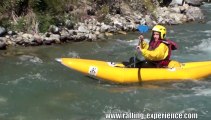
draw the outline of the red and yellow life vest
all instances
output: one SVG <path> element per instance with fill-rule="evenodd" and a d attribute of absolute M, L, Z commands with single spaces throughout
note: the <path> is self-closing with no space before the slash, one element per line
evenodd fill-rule
<path fill-rule="evenodd" d="M 167 67 L 170 61 L 170 57 L 171 57 L 172 50 L 176 50 L 178 47 L 176 43 L 170 40 L 160 40 L 156 42 L 155 41 L 151 41 L 149 44 L 148 50 L 154 50 L 162 43 L 163 43 L 168 46 L 169 50 L 168 49 L 168 54 L 166 58 L 162 60 L 158 61 L 151 61 L 156 64 L 157 67 Z"/>

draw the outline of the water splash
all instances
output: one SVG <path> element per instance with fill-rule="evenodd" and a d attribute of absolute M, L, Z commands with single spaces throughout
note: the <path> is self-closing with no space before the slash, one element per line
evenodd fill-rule
<path fill-rule="evenodd" d="M 68 53 L 68 57 L 75 58 L 80 58 L 79 54 L 77 52 L 73 51 L 72 51 Z"/>
<path fill-rule="evenodd" d="M 211 23 L 211 21 L 209 21 L 206 23 L 210 25 Z"/>
<path fill-rule="evenodd" d="M 211 52 L 211 46 L 210 48 L 211 44 L 211 38 L 207 38 L 209 39 L 202 39 L 202 40 L 201 44 L 198 45 L 191 48 L 189 49 L 191 50 L 204 51 Z"/>
<path fill-rule="evenodd" d="M 21 82 L 24 81 L 26 81 L 30 83 L 34 80 L 45 81 L 47 81 L 47 79 L 40 74 L 42 73 L 32 73 L 28 74 L 28 73 L 14 80 L 6 81 L 8 82 L 4 85 L 8 85 L 11 84 L 16 85 Z"/>
<path fill-rule="evenodd" d="M 196 90 L 195 93 L 196 96 L 211 96 L 211 89 L 198 89 L 200 90 Z"/>
<path fill-rule="evenodd" d="M 202 31 L 199 32 L 209 34 L 211 33 L 211 30 L 206 30 Z M 211 25 L 211 20 L 210 23 Z"/>
<path fill-rule="evenodd" d="M 187 108 L 183 110 L 178 113 L 196 113 L 198 110 L 195 108 Z"/>
<path fill-rule="evenodd" d="M 129 40 L 125 42 L 131 46 L 137 46 L 139 42 L 139 40 L 137 39 L 133 39 L 135 40 Z M 148 44 L 150 40 L 147 38 L 145 39 L 144 39 Z"/>
<path fill-rule="evenodd" d="M 35 56 L 27 55 L 22 55 L 18 58 L 23 62 L 28 62 L 35 63 L 39 63 L 40 64 L 44 62 L 39 58 Z"/>

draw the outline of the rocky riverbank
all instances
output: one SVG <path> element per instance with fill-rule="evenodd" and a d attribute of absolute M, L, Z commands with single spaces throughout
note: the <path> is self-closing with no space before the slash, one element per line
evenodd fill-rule
<path fill-rule="evenodd" d="M 73 25 L 71 21 L 67 20 L 65 21 L 65 25 L 61 27 L 58 27 L 54 25 L 51 25 L 47 33 L 30 33 L 16 32 L 11 30 L 7 30 L 5 27 L 0 27 L 0 49 L 3 50 L 10 46 L 15 46 L 19 45 L 24 46 L 34 46 L 45 45 L 58 44 L 68 42 L 76 42 L 86 40 L 91 41 L 95 41 L 105 39 L 109 36 L 115 34 L 127 34 L 127 31 L 136 31 L 137 26 L 141 24 L 145 24 L 151 27 L 156 24 L 160 24 L 171 25 L 181 24 L 193 21 L 197 21 L 199 22 L 204 21 L 204 15 L 202 11 L 199 6 L 202 5 L 202 1 L 196 1 L 195 3 L 194 1 L 188 2 L 186 1 L 183 5 L 172 3 L 167 6 L 161 6 L 156 5 L 156 7 L 150 8 L 151 7 L 146 8 L 148 12 L 144 12 L 141 9 L 140 11 L 141 3 L 137 4 L 136 2 L 131 2 L 129 5 L 124 2 L 120 2 L 116 5 L 119 10 L 120 7 L 120 12 L 117 14 L 107 14 L 104 21 L 100 22 L 96 19 L 96 15 L 90 15 L 84 18 L 84 22 L 79 22 Z M 89 11 L 93 11 L 90 8 Z"/>

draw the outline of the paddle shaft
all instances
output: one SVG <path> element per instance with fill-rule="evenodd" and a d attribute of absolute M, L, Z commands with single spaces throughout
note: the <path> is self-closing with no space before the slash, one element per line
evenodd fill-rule
<path fill-rule="evenodd" d="M 139 45 L 142 49 L 143 47 L 143 34 L 141 33 L 142 38 L 139 38 L 138 47 Z M 137 52 L 137 47 L 134 54 L 134 67 L 136 67 L 136 61 L 138 53 Z M 140 41 L 140 39 L 141 39 L 141 40 Z M 140 49 L 140 48 L 139 47 L 139 49 Z"/>
<path fill-rule="evenodd" d="M 141 37 L 141 43 L 140 42 L 140 37 L 139 40 L 138 46 L 141 44 L 141 46 L 139 47 L 143 48 L 143 33 L 146 33 L 148 30 L 148 26 L 144 25 L 140 25 L 139 24 L 138 29 L 141 34 L 142 39 Z M 137 49 L 134 54 L 134 67 L 136 67 L 136 63 L 137 53 Z"/>

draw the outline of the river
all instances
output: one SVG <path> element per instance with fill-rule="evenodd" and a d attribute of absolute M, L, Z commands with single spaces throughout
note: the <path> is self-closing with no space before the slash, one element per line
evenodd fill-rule
<path fill-rule="evenodd" d="M 0 51 L 0 119 L 3 120 L 85 120 L 106 120 L 106 113 L 113 112 L 121 113 L 124 112 L 130 112 L 147 114 L 148 113 L 197 113 L 198 120 L 210 120 L 211 116 L 211 77 L 207 77 L 200 81 L 194 80 L 189 81 L 144 83 L 140 84 L 124 85 L 109 83 L 99 80 L 94 80 L 82 74 L 65 67 L 55 61 L 55 58 L 66 57 L 75 57 L 111 61 L 124 61 L 133 56 L 135 47 L 138 41 L 137 37 L 140 33 L 134 32 L 126 35 L 117 35 L 109 38 L 109 39 L 96 42 L 83 42 L 69 43 L 60 45 L 33 47 L 14 47 L 4 51 Z M 172 26 L 167 26 L 168 32 L 167 37 L 177 42 L 179 46 L 179 50 L 173 52 L 172 58 L 181 62 L 200 61 L 211 60 L 211 13 L 211 4 L 205 4 L 202 7 L 207 17 L 205 23 L 190 23 L 182 25 Z M 146 38 L 149 38 L 150 32 L 145 34 Z"/>

